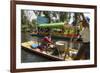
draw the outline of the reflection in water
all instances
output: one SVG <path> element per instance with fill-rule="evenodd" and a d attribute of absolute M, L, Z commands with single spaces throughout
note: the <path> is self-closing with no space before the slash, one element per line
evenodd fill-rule
<path fill-rule="evenodd" d="M 36 54 L 30 52 L 23 49 L 21 51 L 21 61 L 22 63 L 35 62 L 40 62 L 51 61 L 47 59 Z"/>

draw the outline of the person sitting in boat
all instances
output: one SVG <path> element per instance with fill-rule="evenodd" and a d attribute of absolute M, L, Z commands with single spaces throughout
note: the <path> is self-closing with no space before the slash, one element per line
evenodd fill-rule
<path fill-rule="evenodd" d="M 52 42 L 51 37 L 50 33 L 49 35 L 48 33 L 43 39 L 42 37 L 41 44 L 39 47 L 40 50 L 42 51 L 47 50 L 47 49 Z"/>

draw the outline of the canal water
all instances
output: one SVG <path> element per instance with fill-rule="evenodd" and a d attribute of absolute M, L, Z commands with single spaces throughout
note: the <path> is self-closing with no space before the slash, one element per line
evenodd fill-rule
<path fill-rule="evenodd" d="M 21 52 L 21 62 L 24 63 L 37 62 L 44 62 L 51 61 L 47 59 L 38 55 L 31 52 L 27 51 L 24 49 L 22 49 Z"/>

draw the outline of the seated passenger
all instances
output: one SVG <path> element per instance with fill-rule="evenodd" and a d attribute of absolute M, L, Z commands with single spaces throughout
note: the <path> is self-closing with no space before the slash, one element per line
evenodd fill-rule
<path fill-rule="evenodd" d="M 51 36 L 52 35 L 48 34 L 41 40 L 41 44 L 38 48 L 42 51 L 47 50 L 48 46 L 52 43 Z"/>

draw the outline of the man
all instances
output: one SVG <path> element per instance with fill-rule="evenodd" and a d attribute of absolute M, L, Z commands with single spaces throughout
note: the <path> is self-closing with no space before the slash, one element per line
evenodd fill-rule
<path fill-rule="evenodd" d="M 82 40 L 83 44 L 82 42 L 82 45 L 79 50 L 75 58 L 73 59 L 75 60 L 86 59 L 90 59 L 90 33 L 89 26 L 86 22 L 86 21 L 83 20 L 82 23 L 82 28 L 83 26 L 81 33 L 80 31 L 80 36 Z"/>

